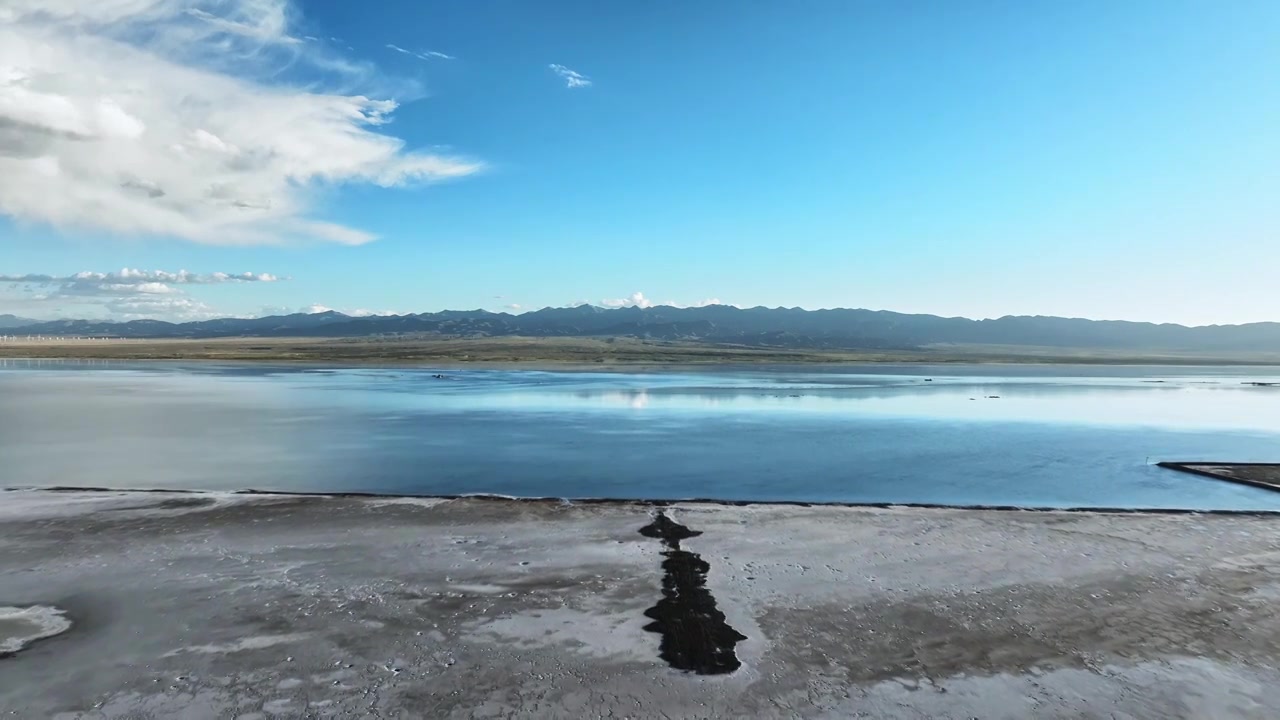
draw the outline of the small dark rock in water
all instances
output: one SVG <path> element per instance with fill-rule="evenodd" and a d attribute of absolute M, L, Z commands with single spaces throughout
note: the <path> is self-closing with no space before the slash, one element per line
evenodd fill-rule
<path fill-rule="evenodd" d="M 716 606 L 715 600 L 705 585 L 710 565 L 697 554 L 680 549 L 680 541 L 702 534 L 671 520 L 663 513 L 659 513 L 652 523 L 639 531 L 643 536 L 661 539 L 668 549 L 663 552 L 664 560 L 663 598 L 644 614 L 654 621 L 643 627 L 647 631 L 662 634 L 660 656 L 673 667 L 701 674 L 725 674 L 734 672 L 742 665 L 735 653 L 736 644 L 748 638 L 727 624 L 725 615 Z"/>

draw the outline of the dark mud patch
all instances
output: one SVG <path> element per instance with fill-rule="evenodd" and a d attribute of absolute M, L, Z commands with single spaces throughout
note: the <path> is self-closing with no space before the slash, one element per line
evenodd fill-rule
<path fill-rule="evenodd" d="M 661 540 L 667 549 L 663 551 L 663 598 L 644 614 L 654 621 L 643 627 L 647 631 L 661 634 L 660 657 L 670 665 L 678 669 L 704 675 L 729 674 L 742 666 L 735 653 L 735 644 L 748 639 L 729 625 L 706 586 L 706 578 L 711 566 L 697 554 L 681 549 L 680 541 L 702 535 L 672 520 L 660 511 L 652 523 L 640 529 L 640 534 Z"/>

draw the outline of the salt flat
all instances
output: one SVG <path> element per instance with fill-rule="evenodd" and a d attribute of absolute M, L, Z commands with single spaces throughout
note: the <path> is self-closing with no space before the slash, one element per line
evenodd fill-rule
<path fill-rule="evenodd" d="M 1272 610 L 1280 592 L 1280 517 L 1236 514 L 1123 514 L 689 504 L 671 506 L 265 495 L 11 491 L 0 494 L 0 607 L 56 607 L 72 626 L 0 660 L 0 710 L 20 718 L 814 717 L 987 718 L 1062 717 L 1270 717 L 1280 702 L 1280 617 Z M 707 564 L 706 586 L 728 625 L 747 638 L 734 648 L 742 667 L 721 676 L 678 671 L 659 658 L 660 634 L 644 630 L 663 591 L 663 543 L 639 533 L 659 511 L 697 533 L 680 544 Z"/>

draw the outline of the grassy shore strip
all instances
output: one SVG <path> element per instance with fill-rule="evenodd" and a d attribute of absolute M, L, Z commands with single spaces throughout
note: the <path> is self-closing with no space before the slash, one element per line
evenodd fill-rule
<path fill-rule="evenodd" d="M 913 350 L 840 350 L 760 347 L 620 338 L 454 338 L 420 337 L 412 338 L 225 338 L 201 339 L 68 339 L 14 340 L 0 343 L 0 359 L 142 360 L 411 365 L 608 366 L 751 364 L 955 363 L 1231 365 L 1280 365 L 1280 355 L 1261 353 L 1199 353 L 1157 352 L 1140 354 L 1102 350 L 1000 346 L 939 346 Z"/>

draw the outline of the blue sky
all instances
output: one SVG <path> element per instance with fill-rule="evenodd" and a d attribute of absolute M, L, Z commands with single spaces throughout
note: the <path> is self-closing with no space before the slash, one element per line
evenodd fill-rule
<path fill-rule="evenodd" d="M 317 305 L 345 310 L 412 312 L 457 308 L 653 302 L 872 308 L 976 317 L 1043 314 L 1206 324 L 1280 319 L 1280 285 L 1271 280 L 1280 242 L 1280 4 L 1268 0 L 1079 2 L 440 2 L 122 1 L 116 10 L 74 0 L 17 0 L 0 15 L 0 272 L 0 313 L 176 318 L 286 311 Z M 190 283 L 149 273 L 195 272 Z M 143 274 L 70 277 L 126 268 Z M 247 272 L 267 282 L 215 277 Z"/>

